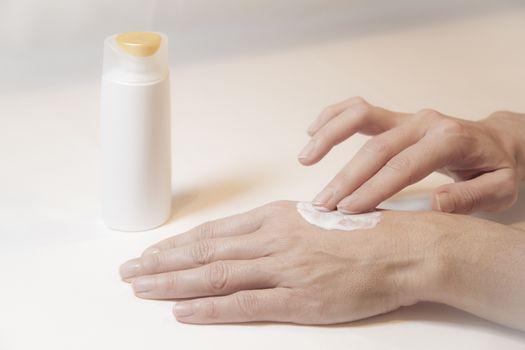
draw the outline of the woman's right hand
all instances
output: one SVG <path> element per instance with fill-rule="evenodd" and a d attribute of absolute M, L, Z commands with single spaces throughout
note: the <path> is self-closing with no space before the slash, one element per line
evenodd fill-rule
<path fill-rule="evenodd" d="M 368 211 L 404 188 L 422 179 L 434 171 L 445 173 L 455 180 L 456 184 L 447 184 L 435 189 L 433 197 L 433 208 L 438 211 L 454 213 L 469 213 L 477 211 L 499 211 L 508 208 L 516 201 L 519 182 L 525 178 L 525 115 L 508 112 L 497 112 L 485 119 L 476 122 L 450 117 L 433 110 L 426 109 L 414 114 L 393 112 L 370 104 L 358 96 L 326 108 L 308 129 L 311 139 L 299 156 L 299 161 L 305 165 L 312 165 L 320 160 L 335 146 L 356 133 L 374 135 L 312 201 L 318 209 L 332 210 L 336 208 L 345 213 L 355 213 Z"/>

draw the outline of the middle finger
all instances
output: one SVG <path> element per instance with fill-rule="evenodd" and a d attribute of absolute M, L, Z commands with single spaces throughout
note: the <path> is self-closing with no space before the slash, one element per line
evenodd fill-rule
<path fill-rule="evenodd" d="M 226 295 L 242 290 L 273 288 L 278 284 L 277 273 L 277 265 L 272 257 L 266 257 L 254 260 L 217 261 L 207 265 L 187 270 L 137 277 L 132 284 L 135 294 L 139 297 L 149 299 L 169 299 L 192 298 L 205 296 Z"/>
<path fill-rule="evenodd" d="M 182 246 L 160 251 L 153 254 L 143 255 L 142 257 L 130 260 L 123 264 L 120 270 L 121 276 L 124 280 L 128 281 L 139 276 L 155 274 L 172 271 L 184 270 L 208 264 L 215 261 L 224 260 L 246 260 L 259 258 L 268 255 L 271 249 L 268 235 L 264 235 L 257 233 L 253 233 L 248 235 L 201 240 Z"/>

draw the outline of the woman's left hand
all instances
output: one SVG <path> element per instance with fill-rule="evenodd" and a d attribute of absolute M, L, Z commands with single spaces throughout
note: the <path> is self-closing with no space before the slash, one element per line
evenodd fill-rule
<path fill-rule="evenodd" d="M 122 278 L 131 282 L 136 296 L 151 299 L 192 299 L 178 302 L 173 309 L 177 320 L 189 323 L 224 323 L 258 321 L 273 321 L 306 324 L 330 324 L 355 320 L 383 313 L 421 301 L 441 302 L 467 311 L 488 319 L 525 330 L 525 272 L 525 235 L 523 231 L 477 218 L 436 212 L 382 212 L 380 222 L 373 228 L 353 231 L 325 230 L 304 221 L 296 211 L 296 203 L 283 201 L 269 204 L 246 213 L 206 223 L 183 234 L 172 237 L 147 249 L 140 258 L 130 260 L 121 267 Z"/>
<path fill-rule="evenodd" d="M 413 222 L 417 216 L 423 224 L 423 214 L 383 212 L 380 223 L 373 229 L 351 231 L 327 231 L 305 222 L 296 211 L 296 202 L 275 202 L 246 213 L 206 223 L 183 234 L 172 237 L 147 249 L 141 257 L 127 262 L 120 268 L 123 279 L 130 281 L 137 296 L 149 299 L 175 299 L 198 298 L 193 300 L 178 302 L 174 308 L 175 315 L 181 321 L 191 323 L 209 323 L 263 321 L 275 321 L 308 324 L 325 324 L 349 321 L 387 312 L 404 305 L 414 304 L 424 278 L 433 278 L 432 268 L 428 264 L 432 255 L 432 243 L 421 245 L 426 249 L 413 249 L 410 237 L 417 227 Z"/>

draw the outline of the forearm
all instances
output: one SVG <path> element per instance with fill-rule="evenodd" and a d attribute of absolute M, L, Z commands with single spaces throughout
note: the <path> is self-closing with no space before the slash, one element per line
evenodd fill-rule
<path fill-rule="evenodd" d="M 465 232 L 444 233 L 444 239 L 437 245 L 441 262 L 441 272 L 436 291 L 429 296 L 430 301 L 439 302 L 453 306 L 492 321 L 525 331 L 525 232 L 509 227 L 486 221 L 472 219 L 472 227 L 465 227 Z"/>

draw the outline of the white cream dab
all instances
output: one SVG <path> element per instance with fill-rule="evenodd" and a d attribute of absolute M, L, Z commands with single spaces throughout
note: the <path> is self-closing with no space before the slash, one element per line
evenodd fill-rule
<path fill-rule="evenodd" d="M 304 220 L 311 224 L 327 230 L 331 230 L 336 229 L 349 231 L 359 229 L 366 229 L 375 227 L 380 220 L 381 213 L 377 211 L 360 214 L 344 214 L 338 211 L 322 212 L 318 210 L 309 202 L 297 202 L 297 210 Z"/>

